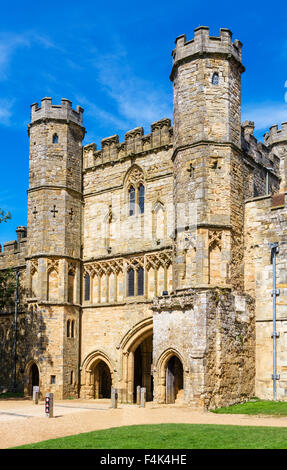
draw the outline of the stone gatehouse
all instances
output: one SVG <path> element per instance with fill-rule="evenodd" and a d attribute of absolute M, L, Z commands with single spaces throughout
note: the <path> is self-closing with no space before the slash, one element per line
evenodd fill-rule
<path fill-rule="evenodd" d="M 57 106 L 47 97 L 31 105 L 28 210 L 27 226 L 17 227 L 17 239 L 6 243 L 0 255 L 0 269 L 11 267 L 20 274 L 20 301 L 17 324 L 17 357 L 13 356 L 14 332 L 14 314 L 7 310 L 0 313 L 1 362 L 0 367 L 0 389 L 11 389 L 15 380 L 18 388 L 30 396 L 33 385 L 40 385 L 40 393 L 54 392 L 56 398 L 109 398 L 112 387 L 118 388 L 121 402 L 134 403 L 136 386 L 146 387 L 147 399 L 162 403 L 180 403 L 208 408 L 235 403 L 255 396 L 272 398 L 272 269 L 269 242 L 278 242 L 277 275 L 279 294 L 277 301 L 277 337 L 278 397 L 283 400 L 287 398 L 287 314 L 286 225 L 287 123 L 271 127 L 262 144 L 253 136 L 254 124 L 251 120 L 241 123 L 241 75 L 243 71 L 240 40 L 233 41 L 231 30 L 222 28 L 218 37 L 210 36 L 208 27 L 198 27 L 194 32 L 194 38 L 187 41 L 185 35 L 178 37 L 172 55 L 171 81 L 173 85 L 173 127 L 168 117 L 152 123 L 147 135 L 141 126 L 127 132 L 122 143 L 117 134 L 103 139 L 99 150 L 94 142 L 84 146 L 83 110 L 79 105 L 75 110 L 66 98 Z"/>

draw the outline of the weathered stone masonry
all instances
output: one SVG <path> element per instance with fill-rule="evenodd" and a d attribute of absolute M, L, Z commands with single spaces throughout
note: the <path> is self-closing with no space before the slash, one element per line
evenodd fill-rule
<path fill-rule="evenodd" d="M 31 122 L 29 126 L 30 154 L 27 227 L 18 227 L 17 240 L 6 243 L 0 255 L 0 269 L 15 268 L 20 272 L 21 298 L 18 321 L 17 364 L 17 387 L 30 396 L 34 385 L 39 385 L 41 393 L 54 392 L 56 397 L 108 398 L 112 387 L 118 388 L 120 401 L 134 403 L 137 384 L 146 387 L 147 399 L 162 403 L 178 403 L 209 408 L 240 402 L 254 396 L 272 398 L 272 297 L 272 269 L 268 242 L 279 241 L 278 264 L 278 338 L 279 399 L 287 399 L 286 330 L 287 325 L 285 292 L 287 288 L 285 259 L 286 215 L 285 207 L 287 139 L 286 122 L 281 128 L 273 125 L 261 144 L 253 135 L 255 124 L 251 121 L 241 122 L 242 43 L 232 40 L 231 30 L 222 28 L 218 37 L 210 36 L 208 27 L 200 27 L 195 30 L 193 39 L 187 41 L 184 34 L 176 39 L 170 78 L 173 85 L 173 127 L 168 117 L 153 123 L 147 135 L 141 126 L 127 132 L 122 143 L 116 134 L 102 140 L 100 150 L 94 142 L 83 147 L 83 110 L 79 105 L 75 111 L 70 100 L 62 99 L 61 105 L 54 105 L 49 97 L 31 106 Z M 6 311 L 0 314 L 1 359 L 0 368 L 0 389 L 11 389 L 13 385 L 13 313 Z"/>

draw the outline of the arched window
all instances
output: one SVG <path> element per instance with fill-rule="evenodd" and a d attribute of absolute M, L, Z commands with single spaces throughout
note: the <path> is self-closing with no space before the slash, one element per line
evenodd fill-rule
<path fill-rule="evenodd" d="M 140 184 L 139 189 L 139 210 L 141 214 L 144 213 L 144 208 L 145 192 L 145 188 L 143 184 Z"/>
<path fill-rule="evenodd" d="M 130 268 L 128 272 L 128 296 L 134 296 L 134 269 L 132 268 Z"/>
<path fill-rule="evenodd" d="M 138 271 L 137 272 L 137 295 L 143 295 L 144 293 L 144 271 L 142 267 L 139 267 Z"/>
<path fill-rule="evenodd" d="M 87 272 L 84 278 L 84 300 L 86 301 L 90 300 L 90 276 Z"/>
<path fill-rule="evenodd" d="M 58 142 L 58 135 L 55 133 L 53 136 L 53 144 L 57 144 Z"/>
<path fill-rule="evenodd" d="M 213 76 L 212 77 L 212 84 L 214 85 L 218 85 L 219 83 L 219 76 L 217 72 L 214 72 Z"/>
<path fill-rule="evenodd" d="M 129 190 L 129 215 L 131 216 L 135 214 L 135 189 L 132 185 Z"/>
<path fill-rule="evenodd" d="M 67 337 L 70 337 L 70 320 L 68 320 L 67 323 Z"/>

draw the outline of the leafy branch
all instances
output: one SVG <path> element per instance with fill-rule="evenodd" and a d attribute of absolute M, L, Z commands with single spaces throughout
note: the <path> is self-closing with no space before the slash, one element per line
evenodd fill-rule
<path fill-rule="evenodd" d="M 4 211 L 0 209 L 0 223 L 4 221 L 5 222 L 7 222 L 7 220 L 12 218 L 11 215 L 11 213 L 9 212 L 6 213 L 6 215 Z"/>

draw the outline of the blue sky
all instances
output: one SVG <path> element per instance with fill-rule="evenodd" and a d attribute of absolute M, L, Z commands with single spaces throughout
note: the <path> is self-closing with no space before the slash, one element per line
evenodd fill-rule
<path fill-rule="evenodd" d="M 15 230 L 18 225 L 26 225 L 27 215 L 28 162 L 28 144 L 27 127 L 30 117 L 30 104 L 41 100 L 44 96 L 51 96 L 54 104 L 60 104 L 61 97 L 71 99 L 73 106 L 80 105 L 84 108 L 84 124 L 87 130 L 85 143 L 95 142 L 99 149 L 102 138 L 116 134 L 123 140 L 125 132 L 138 126 L 143 126 L 146 133 L 150 133 L 150 123 L 165 117 L 172 117 L 172 87 L 169 77 L 171 69 L 171 54 L 176 37 L 184 33 L 190 40 L 193 36 L 193 30 L 200 25 L 209 26 L 211 35 L 218 35 L 221 27 L 231 28 L 233 38 L 243 41 L 243 60 L 246 70 L 242 78 L 242 121 L 246 119 L 254 120 L 256 125 L 256 136 L 260 139 L 270 125 L 287 121 L 287 103 L 283 100 L 287 89 L 287 6 L 282 2 L 277 2 L 274 9 L 270 1 L 204 1 L 182 0 L 178 2 L 168 0 L 137 2 L 122 1 L 118 2 L 77 1 L 69 0 L 43 2 L 29 1 L 6 2 L 1 5 L 0 34 L 0 115 L 1 175 L 0 208 L 11 211 L 13 220 L 0 224 L 0 244 L 15 239 Z"/>

